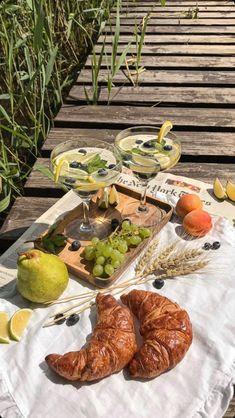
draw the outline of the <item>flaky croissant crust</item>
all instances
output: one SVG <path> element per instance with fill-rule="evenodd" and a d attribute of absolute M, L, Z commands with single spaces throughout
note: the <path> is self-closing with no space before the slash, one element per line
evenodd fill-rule
<path fill-rule="evenodd" d="M 106 295 L 98 294 L 96 299 L 97 309 L 97 323 L 87 346 L 79 351 L 67 353 L 63 355 L 55 354 L 49 354 L 45 359 L 49 366 L 58 374 L 69 380 L 91 381 L 99 379 L 119 371 L 125 367 L 131 359 L 137 349 L 133 318 L 132 314 L 128 308 L 120 305 L 111 295 Z"/>
<path fill-rule="evenodd" d="M 153 378 L 174 367 L 180 362 L 186 353 L 190 346 L 192 341 L 192 326 L 188 315 L 186 311 L 180 308 L 180 306 L 169 299 L 156 293 L 139 290 L 134 290 L 129 293 L 121 296 L 122 302 L 130 308 L 140 321 L 140 333 L 143 337 L 143 344 L 130 362 L 129 367 L 129 372 L 132 377 Z"/>

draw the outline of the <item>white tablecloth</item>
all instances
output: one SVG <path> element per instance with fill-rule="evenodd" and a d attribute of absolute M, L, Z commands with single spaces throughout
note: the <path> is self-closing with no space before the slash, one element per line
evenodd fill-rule
<path fill-rule="evenodd" d="M 68 328 L 65 324 L 46 328 L 42 328 L 49 314 L 61 308 L 61 305 L 48 308 L 27 304 L 16 291 L 14 280 L 0 289 L 0 310 L 6 310 L 10 315 L 20 307 L 33 306 L 34 312 L 28 329 L 20 342 L 12 342 L 8 345 L 0 344 L 0 414 L 2 418 L 95 418 L 120 418 L 153 418 L 218 418 L 223 416 L 232 397 L 232 385 L 235 380 L 235 238 L 234 229 L 226 219 L 215 217 L 212 231 L 204 238 L 189 242 L 181 240 L 181 246 L 202 246 L 204 242 L 221 241 L 220 250 L 204 252 L 210 259 L 210 264 L 202 272 L 166 281 L 165 286 L 158 292 L 177 302 L 189 313 L 193 326 L 193 342 L 183 361 L 172 370 L 155 379 L 144 382 L 136 380 L 130 380 L 124 371 L 91 384 L 70 383 L 57 376 L 49 370 L 44 360 L 46 355 L 53 352 L 63 353 L 81 348 L 95 323 L 95 310 L 84 312 L 76 325 Z M 0 274 L 5 277 L 15 277 L 16 271 L 13 265 L 19 243 L 0 258 L 1 263 Z M 168 223 L 160 234 L 160 245 L 171 242 L 177 237 L 177 223 Z M 65 294 L 83 291 L 88 287 L 71 276 L 71 280 Z M 150 282 L 140 288 L 155 291 Z M 131 276 L 134 269 L 130 268 L 122 278 Z M 45 217 L 41 217 L 38 225 L 43 223 Z M 29 231 L 21 240 L 29 236 Z M 68 197 L 62 198 L 68 202 Z M 58 204 L 54 212 L 58 211 Z"/>

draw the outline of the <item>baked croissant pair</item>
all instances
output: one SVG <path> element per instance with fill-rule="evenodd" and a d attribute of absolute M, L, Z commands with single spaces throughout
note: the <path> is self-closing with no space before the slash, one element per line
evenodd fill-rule
<path fill-rule="evenodd" d="M 87 346 L 79 351 L 67 353 L 63 355 L 51 354 L 46 357 L 46 362 L 58 374 L 69 380 L 91 381 L 100 379 L 121 370 L 127 365 L 130 375 L 134 378 L 153 378 L 174 367 L 182 360 L 192 341 L 192 326 L 187 312 L 179 307 L 179 305 L 156 293 L 139 290 L 134 290 L 129 293 L 121 296 L 121 300 L 125 306 L 120 305 L 111 295 L 98 294 L 96 299 L 97 309 L 97 322 L 90 340 Z M 140 320 L 140 333 L 143 338 L 142 345 L 137 352 L 136 337 L 132 313 Z"/>

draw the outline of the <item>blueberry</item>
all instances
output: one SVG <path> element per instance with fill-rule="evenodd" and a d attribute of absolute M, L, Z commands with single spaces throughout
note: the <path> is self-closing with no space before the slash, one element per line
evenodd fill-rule
<path fill-rule="evenodd" d="M 74 184 L 76 181 L 77 180 L 71 177 L 67 177 L 69 178 L 65 178 L 64 182 L 70 184 Z"/>
<path fill-rule="evenodd" d="M 142 145 L 144 146 L 142 147 L 151 148 L 155 146 L 155 142 L 151 140 L 146 142 Z"/>
<path fill-rule="evenodd" d="M 80 241 L 76 241 L 76 240 L 72 242 L 71 245 L 71 249 L 72 251 L 76 251 L 80 249 L 81 245 Z"/>
<path fill-rule="evenodd" d="M 78 314 L 71 314 L 68 318 L 66 322 L 66 325 L 69 326 L 75 325 L 79 320 L 80 318 Z"/>
<path fill-rule="evenodd" d="M 116 164 L 110 164 L 108 167 L 108 169 L 112 169 L 116 167 Z"/>
<path fill-rule="evenodd" d="M 137 140 L 136 139 L 136 144 L 140 144 L 143 143 L 143 140 L 139 140 L 141 139 Z"/>
<path fill-rule="evenodd" d="M 213 241 L 212 248 L 214 250 L 215 250 L 219 249 L 221 245 L 219 241 L 215 241 L 214 243 Z"/>
<path fill-rule="evenodd" d="M 212 246 L 210 243 L 206 242 L 203 246 L 202 248 L 205 250 L 209 250 L 213 247 Z"/>
<path fill-rule="evenodd" d="M 79 168 L 79 163 L 77 161 L 73 161 L 68 165 L 72 168 Z"/>
<path fill-rule="evenodd" d="M 100 169 L 98 170 L 98 174 L 101 176 L 105 176 L 109 173 L 108 172 L 105 168 Z"/>
<path fill-rule="evenodd" d="M 170 145 L 166 145 L 162 148 L 166 151 L 171 151 L 172 150 L 172 146 Z"/>
<path fill-rule="evenodd" d="M 85 149 L 79 149 L 78 151 L 79 153 L 83 153 L 84 155 L 88 153 L 87 152 Z"/>
<path fill-rule="evenodd" d="M 161 289 L 164 285 L 164 280 L 160 279 L 155 279 L 153 283 L 154 288 L 159 289 Z"/>
<path fill-rule="evenodd" d="M 116 230 L 116 228 L 120 226 L 120 223 L 118 219 L 114 218 L 111 220 L 111 229 L 112 231 Z"/>
<path fill-rule="evenodd" d="M 54 318 L 55 319 L 62 318 L 54 323 L 59 325 L 65 322 L 66 318 L 65 318 L 63 313 L 59 313 L 61 314 L 56 314 Z"/>

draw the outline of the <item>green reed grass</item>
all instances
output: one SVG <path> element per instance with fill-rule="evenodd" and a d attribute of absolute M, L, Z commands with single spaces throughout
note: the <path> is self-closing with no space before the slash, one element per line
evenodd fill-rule
<path fill-rule="evenodd" d="M 0 4 L 0 164 L 0 176 L 2 180 L 2 186 L 0 190 L 0 212 L 6 210 L 12 197 L 20 193 L 25 177 L 30 169 L 28 163 L 30 155 L 33 157 L 38 154 L 39 146 L 45 138 L 49 130 L 53 116 L 57 110 L 76 75 L 76 72 L 87 54 L 99 32 L 104 26 L 104 21 L 109 15 L 111 4 L 110 0 L 66 0 L 62 2 L 58 0 L 2 0 Z"/>

